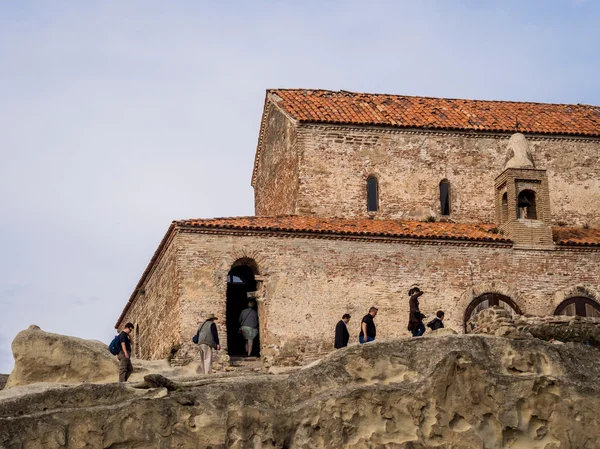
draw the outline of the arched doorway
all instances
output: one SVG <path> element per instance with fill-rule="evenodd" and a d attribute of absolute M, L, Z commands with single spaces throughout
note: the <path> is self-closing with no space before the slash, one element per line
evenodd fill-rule
<path fill-rule="evenodd" d="M 509 312 L 513 315 L 522 314 L 521 310 L 515 302 L 508 296 L 497 293 L 486 293 L 477 297 L 470 303 L 465 312 L 464 321 L 465 331 L 468 322 L 471 318 L 481 311 L 490 307 L 495 306 L 501 307 Z"/>
<path fill-rule="evenodd" d="M 240 260 L 233 265 L 227 276 L 226 321 L 228 354 L 231 356 L 243 356 L 247 355 L 245 349 L 245 341 L 241 334 L 237 333 L 240 327 L 239 318 L 241 311 L 248 307 L 248 293 L 256 291 L 255 269 L 256 265 L 254 262 L 249 260 Z M 252 356 L 260 356 L 260 348 L 259 335 L 254 340 L 252 351 Z"/>
<path fill-rule="evenodd" d="M 576 316 L 587 317 L 600 318 L 600 304 L 590 298 L 584 297 L 571 297 L 562 302 L 555 310 L 554 315 Z"/>

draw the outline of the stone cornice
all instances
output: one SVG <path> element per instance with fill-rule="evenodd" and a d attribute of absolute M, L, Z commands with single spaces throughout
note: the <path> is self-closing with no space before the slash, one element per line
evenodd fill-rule
<path fill-rule="evenodd" d="M 327 233 L 320 233 L 309 231 L 287 231 L 236 229 L 210 228 L 204 228 L 192 226 L 182 226 L 177 228 L 182 232 L 187 233 L 241 236 L 255 236 L 266 237 L 289 238 L 321 239 L 332 240 L 361 241 L 380 243 L 401 243 L 414 245 L 457 246 L 491 247 L 504 248 L 511 248 L 513 243 L 507 242 L 498 242 L 478 240 L 460 239 L 421 238 L 415 237 L 397 237 L 370 235 L 362 235 Z"/>
<path fill-rule="evenodd" d="M 504 132 L 475 131 L 455 130 L 447 130 L 420 128 L 403 128 L 387 126 L 330 124 L 324 123 L 299 122 L 297 126 L 299 131 L 303 129 L 332 131 L 330 130 L 369 132 L 377 134 L 396 134 L 419 135 L 432 135 L 448 137 L 457 137 L 509 139 L 513 133 Z M 537 141 L 563 141 L 586 142 L 600 142 L 600 137 L 593 137 L 562 135 L 530 134 L 526 134 L 527 139 Z"/>

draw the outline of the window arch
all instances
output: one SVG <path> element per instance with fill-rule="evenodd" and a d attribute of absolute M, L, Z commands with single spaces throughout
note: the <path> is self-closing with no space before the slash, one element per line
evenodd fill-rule
<path fill-rule="evenodd" d="M 536 202 L 536 195 L 534 191 L 530 190 L 524 190 L 519 193 L 518 197 L 517 212 L 517 218 L 524 219 L 537 219 Z"/>
<path fill-rule="evenodd" d="M 590 298 L 584 297 L 571 297 L 559 304 L 554 313 L 554 315 L 576 316 L 600 318 L 600 304 Z"/>
<path fill-rule="evenodd" d="M 502 196 L 501 201 L 501 223 L 507 222 L 508 218 L 508 195 L 506 191 Z"/>
<path fill-rule="evenodd" d="M 378 182 L 377 178 L 373 176 L 369 176 L 367 179 L 367 212 L 378 212 Z"/>
<path fill-rule="evenodd" d="M 523 314 L 522 313 L 518 305 L 508 296 L 497 293 L 484 293 L 473 300 L 466 309 L 464 317 L 464 325 L 467 332 L 470 330 L 466 328 L 468 321 L 481 311 L 493 306 L 498 306 L 508 311 L 513 315 Z"/>
<path fill-rule="evenodd" d="M 451 204 L 450 185 L 449 180 L 445 179 L 440 182 L 439 186 L 440 198 L 440 207 L 441 215 L 445 216 L 449 216 L 451 213 Z"/>

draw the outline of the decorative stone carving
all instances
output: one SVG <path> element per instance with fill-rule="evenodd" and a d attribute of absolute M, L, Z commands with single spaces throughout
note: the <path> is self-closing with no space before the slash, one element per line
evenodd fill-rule
<path fill-rule="evenodd" d="M 507 144 L 506 162 L 505 163 L 504 169 L 511 168 L 535 168 L 535 165 L 528 141 L 524 135 L 520 133 L 516 133 L 512 135 Z"/>

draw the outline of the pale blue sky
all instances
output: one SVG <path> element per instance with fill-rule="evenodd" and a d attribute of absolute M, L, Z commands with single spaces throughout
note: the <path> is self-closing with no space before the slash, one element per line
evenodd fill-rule
<path fill-rule="evenodd" d="M 10 343 L 17 332 L 34 323 L 49 331 L 109 341 L 115 321 L 172 219 L 244 215 L 254 213 L 250 176 L 266 88 L 296 87 L 465 98 L 599 104 L 600 2 L 567 0 L 539 1 L 321 1 L 289 2 L 113 1 L 89 2 L 0 0 L 0 373 L 12 370 Z"/>

